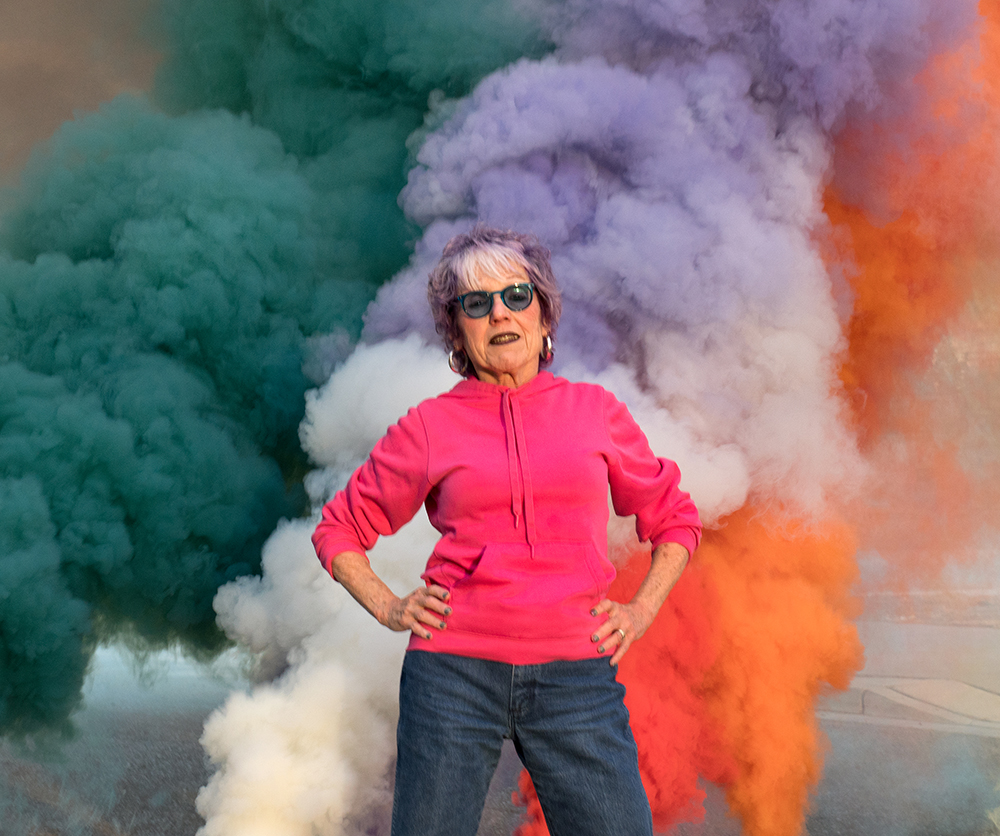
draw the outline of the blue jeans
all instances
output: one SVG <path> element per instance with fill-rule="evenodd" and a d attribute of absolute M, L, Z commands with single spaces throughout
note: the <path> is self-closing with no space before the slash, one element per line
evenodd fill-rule
<path fill-rule="evenodd" d="M 551 836 L 652 836 L 651 812 L 639 775 L 636 748 L 623 701 L 624 691 L 606 658 L 527 665 L 514 665 L 433 652 L 409 651 L 404 660 L 400 688 L 400 713 L 397 731 L 398 752 L 391 836 L 475 836 L 504 737 L 511 739 L 536 788 Z"/>

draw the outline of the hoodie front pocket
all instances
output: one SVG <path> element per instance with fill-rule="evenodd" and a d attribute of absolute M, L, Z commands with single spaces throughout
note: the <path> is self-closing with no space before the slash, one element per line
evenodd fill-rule
<path fill-rule="evenodd" d="M 447 628 L 496 636 L 533 639 L 560 638 L 587 635 L 594 625 L 590 609 L 607 594 L 609 580 L 594 545 L 588 542 L 544 542 L 535 544 L 533 555 L 527 543 L 488 544 L 473 571 L 453 586 L 451 598 L 453 613 L 449 618 Z"/>

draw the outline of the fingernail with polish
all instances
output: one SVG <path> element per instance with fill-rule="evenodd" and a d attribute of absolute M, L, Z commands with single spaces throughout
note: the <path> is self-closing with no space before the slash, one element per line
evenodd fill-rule
<path fill-rule="evenodd" d="M 590 612 L 591 615 L 595 617 L 597 616 L 597 612 L 596 609 L 592 609 Z"/>
<path fill-rule="evenodd" d="M 605 650 L 604 646 L 599 646 L 598 649 L 599 653 L 603 654 L 605 651 Z"/>
<path fill-rule="evenodd" d="M 453 610 L 449 607 L 447 607 L 444 612 L 444 616 L 449 616 Z"/>
<path fill-rule="evenodd" d="M 592 634 L 591 641 L 593 642 L 597 642 L 599 639 L 598 635 L 594 634 L 593 636 Z"/>

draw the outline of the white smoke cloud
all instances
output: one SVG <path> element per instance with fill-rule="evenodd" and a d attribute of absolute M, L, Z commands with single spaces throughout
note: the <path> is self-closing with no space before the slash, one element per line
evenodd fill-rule
<path fill-rule="evenodd" d="M 250 694 L 236 693 L 209 719 L 201 742 L 218 770 L 198 797 L 198 810 L 207 820 L 203 836 L 302 836 L 370 833 L 373 826 L 384 833 L 391 799 L 391 772 L 394 753 L 399 666 L 408 636 L 383 629 L 327 576 L 315 557 L 310 538 L 317 519 L 288 522 L 278 529 L 264 553 L 264 579 L 239 581 L 222 589 L 215 603 L 227 633 L 261 655 L 264 676 L 285 670 L 279 678 L 257 685 Z M 375 547 L 370 556 L 383 579 L 398 593 L 410 591 L 438 535 L 425 520 L 419 520 Z"/>
<path fill-rule="evenodd" d="M 261 683 L 250 694 L 236 693 L 207 723 L 202 745 L 219 769 L 199 796 L 198 809 L 207 820 L 203 836 L 303 836 L 387 832 L 399 667 L 408 636 L 384 630 L 329 577 L 316 558 L 310 538 L 318 518 L 283 523 L 265 545 L 262 578 L 245 577 L 222 588 L 215 601 L 220 627 L 257 655 Z M 412 405 L 449 388 L 457 379 L 447 366 L 443 351 L 413 336 L 358 348 L 320 390 L 310 393 L 301 433 L 304 448 L 323 469 L 314 471 L 307 483 L 317 508 L 338 488 L 386 430 Z M 437 536 L 424 516 L 376 546 L 370 556 L 381 577 L 400 595 L 413 588 Z"/>
<path fill-rule="evenodd" d="M 216 602 L 225 631 L 261 656 L 264 677 L 284 671 L 279 678 L 257 685 L 251 693 L 235 693 L 207 723 L 202 743 L 218 770 L 198 797 L 198 809 L 206 819 L 205 836 L 301 836 L 370 833 L 373 826 L 384 833 L 391 799 L 391 771 L 394 752 L 399 663 L 408 637 L 383 629 L 327 576 L 316 559 L 309 539 L 317 519 L 288 522 L 276 532 L 264 553 L 264 579 L 243 580 L 222 589 Z M 374 549 L 370 558 L 388 584 L 400 594 L 409 590 L 437 536 L 426 521 L 418 521 Z"/>
<path fill-rule="evenodd" d="M 710 522 L 752 500 L 783 504 L 804 515 L 823 514 L 833 496 L 855 489 L 864 468 L 842 416 L 834 365 L 844 345 L 838 313 L 845 303 L 822 261 L 815 238 L 825 230 L 820 198 L 832 164 L 828 130 L 849 106 L 876 107 L 885 85 L 896 85 L 970 15 L 971 2 L 951 14 L 933 3 L 616 3 L 580 2 L 538 5 L 560 50 L 554 58 L 517 63 L 485 79 L 468 98 L 434 112 L 401 201 L 409 217 L 426 228 L 409 267 L 383 288 L 367 316 L 365 342 L 309 400 L 301 440 L 319 466 L 307 484 L 317 508 L 404 409 L 452 385 L 443 352 L 435 343 L 424 294 L 427 271 L 450 236 L 477 220 L 536 232 L 550 248 L 566 306 L 556 345 L 556 373 L 601 383 L 627 402 L 658 453 L 678 460 L 687 487 Z M 263 580 L 234 583 L 221 591 L 215 605 L 227 633 L 287 670 L 277 681 L 235 698 L 208 723 L 205 741 L 219 771 L 199 800 L 208 836 L 246 836 L 260 822 L 274 823 L 271 834 L 378 832 L 386 812 L 396 683 L 404 638 L 386 633 L 322 572 L 307 539 L 316 520 L 292 522 L 275 533 L 265 555 Z M 413 587 L 436 537 L 423 519 L 374 550 L 372 564 L 399 593 Z"/>
<path fill-rule="evenodd" d="M 444 353 L 439 346 L 429 346 L 415 333 L 401 340 L 387 340 L 377 345 L 360 345 L 322 388 L 307 393 L 306 416 L 299 431 L 304 449 L 315 463 L 321 466 L 353 470 L 385 432 L 412 406 L 451 388 L 458 379 L 448 366 Z"/>

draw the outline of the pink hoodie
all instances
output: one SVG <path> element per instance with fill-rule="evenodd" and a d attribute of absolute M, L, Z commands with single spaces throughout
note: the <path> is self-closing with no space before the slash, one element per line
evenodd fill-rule
<path fill-rule="evenodd" d="M 680 543 L 693 553 L 700 539 L 701 525 L 690 496 L 678 488 L 680 473 L 673 461 L 655 458 L 645 437 L 623 404 L 600 386 L 572 382 L 543 372 L 516 390 L 471 379 L 460 382 L 451 391 L 412 408 L 376 445 L 368 460 L 326 506 L 312 540 L 326 570 L 342 551 L 366 552 L 380 536 L 395 532 L 425 505 L 430 521 L 442 535 L 427 563 L 422 579 L 449 589 L 452 611 L 445 630 L 433 630 L 432 641 L 411 636 L 409 647 L 519 664 L 591 658 L 597 653 L 589 637 L 599 622 L 589 612 L 607 593 L 616 571 L 607 558 L 608 488 L 618 515 L 635 515 L 640 540 Z"/>

